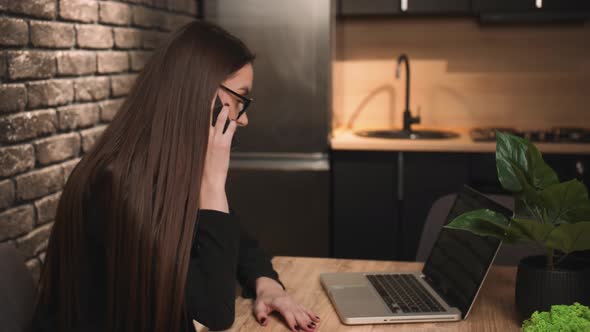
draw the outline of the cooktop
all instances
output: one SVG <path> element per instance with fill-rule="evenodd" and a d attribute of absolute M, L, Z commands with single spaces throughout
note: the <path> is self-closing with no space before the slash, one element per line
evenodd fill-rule
<path fill-rule="evenodd" d="M 533 142 L 562 143 L 590 143 L 590 129 L 586 128 L 568 127 L 556 127 L 547 129 L 531 130 L 520 130 L 509 127 L 482 127 L 472 129 L 470 133 L 472 139 L 477 142 L 487 142 L 496 140 L 496 130 L 508 133 L 525 138 Z"/>

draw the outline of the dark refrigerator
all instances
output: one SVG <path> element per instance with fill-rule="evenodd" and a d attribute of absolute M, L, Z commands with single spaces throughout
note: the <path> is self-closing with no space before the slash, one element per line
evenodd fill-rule
<path fill-rule="evenodd" d="M 227 190 L 230 205 L 240 215 L 243 226 L 256 237 L 264 248 L 273 255 L 330 257 L 330 188 L 329 137 L 331 120 L 331 72 L 333 20 L 334 6 L 332 0 L 238 0 L 204 0 L 202 4 L 203 18 L 221 26 L 244 41 L 256 55 L 254 66 L 253 103 L 248 112 L 249 126 L 237 130 L 239 145 L 232 153 Z"/>

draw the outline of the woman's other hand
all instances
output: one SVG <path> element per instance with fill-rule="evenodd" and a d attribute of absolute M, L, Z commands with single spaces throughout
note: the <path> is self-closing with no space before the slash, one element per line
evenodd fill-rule
<path fill-rule="evenodd" d="M 281 314 L 292 331 L 315 331 L 320 318 L 312 312 L 312 311 L 297 303 L 283 289 L 275 280 L 267 277 L 259 277 L 256 281 L 256 292 L 257 294 L 253 309 L 255 317 L 261 325 L 266 326 L 268 322 L 268 316 L 272 311 L 277 311 Z"/>
<path fill-rule="evenodd" d="M 229 209 L 225 190 L 225 186 L 229 164 L 231 142 L 237 126 L 236 121 L 231 121 L 225 133 L 223 133 L 223 129 L 229 114 L 229 107 L 224 106 L 218 116 L 214 126 L 210 126 L 208 141 L 208 146 L 204 166 L 203 177 L 200 190 L 200 209 L 207 209 L 216 210 L 229 213 Z"/>

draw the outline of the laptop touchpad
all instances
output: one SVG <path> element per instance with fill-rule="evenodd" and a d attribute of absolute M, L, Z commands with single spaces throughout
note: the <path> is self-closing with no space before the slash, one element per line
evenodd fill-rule
<path fill-rule="evenodd" d="M 381 299 L 376 295 L 366 286 L 347 286 L 343 287 L 335 287 L 330 290 L 340 312 L 346 317 L 362 317 L 385 316 L 391 315 L 391 313 Z"/>

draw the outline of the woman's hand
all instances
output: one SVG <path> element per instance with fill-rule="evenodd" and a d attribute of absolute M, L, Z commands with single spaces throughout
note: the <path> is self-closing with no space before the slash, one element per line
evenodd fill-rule
<path fill-rule="evenodd" d="M 261 325 L 266 326 L 268 321 L 268 315 L 274 311 L 278 311 L 284 318 L 287 324 L 292 331 L 315 331 L 320 318 L 308 309 L 297 303 L 285 292 L 279 283 L 272 279 L 267 277 L 259 277 L 256 281 L 256 300 L 253 308 L 255 317 Z"/>
<path fill-rule="evenodd" d="M 225 106 L 221 111 L 216 121 L 215 126 L 210 126 L 208 141 L 208 146 L 204 166 L 203 177 L 200 190 L 200 209 L 207 209 L 216 210 L 229 213 L 229 209 L 225 189 L 226 178 L 229 166 L 229 162 L 231 142 L 237 126 L 236 121 L 231 120 L 229 125 L 225 133 L 222 132 L 226 121 L 229 115 L 229 107 Z"/>

